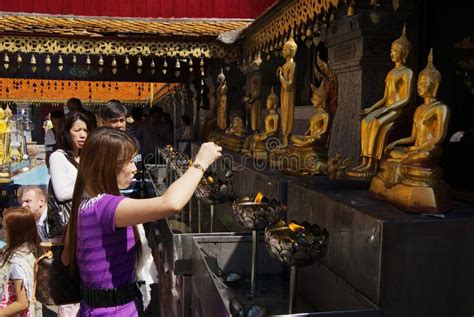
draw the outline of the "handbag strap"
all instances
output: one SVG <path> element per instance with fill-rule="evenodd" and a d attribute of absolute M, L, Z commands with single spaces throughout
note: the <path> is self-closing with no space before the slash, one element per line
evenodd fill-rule
<path fill-rule="evenodd" d="M 33 303 L 36 303 L 36 290 L 38 282 L 38 278 L 39 262 L 40 261 L 45 258 L 51 259 L 53 256 L 53 254 L 51 250 L 48 250 L 47 252 L 35 259 L 34 268 L 34 281 L 32 293 L 31 300 Z"/>

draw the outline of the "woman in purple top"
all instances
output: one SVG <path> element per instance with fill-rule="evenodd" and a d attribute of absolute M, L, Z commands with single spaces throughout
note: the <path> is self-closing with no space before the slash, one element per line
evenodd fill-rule
<path fill-rule="evenodd" d="M 81 280 L 82 302 L 79 316 L 139 316 L 134 302 L 136 289 L 135 284 L 135 262 L 140 253 L 138 246 L 139 237 L 134 225 L 171 216 L 183 208 L 192 196 L 204 172 L 208 166 L 221 156 L 221 148 L 212 142 L 203 144 L 192 165 L 184 175 L 172 184 L 162 196 L 148 199 L 131 199 L 120 196 L 120 189 L 128 188 L 136 170 L 133 159 L 136 153 L 135 141 L 127 134 L 116 129 L 99 128 L 89 136 L 81 154 L 81 160 L 73 197 L 72 214 L 68 233 L 71 244 L 69 251 L 72 266 L 77 265 Z"/>

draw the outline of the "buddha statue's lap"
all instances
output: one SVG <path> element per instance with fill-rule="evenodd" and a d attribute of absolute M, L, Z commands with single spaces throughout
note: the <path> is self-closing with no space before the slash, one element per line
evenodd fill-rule
<path fill-rule="evenodd" d="M 442 151 L 441 145 L 446 135 L 450 111 L 446 105 L 436 100 L 436 96 L 441 79 L 441 74 L 434 68 L 431 51 L 427 67 L 420 73 L 417 85 L 418 93 L 425 102 L 417 108 L 414 115 L 412 135 L 395 141 L 386 146 L 387 159 L 381 162 L 381 171 L 373 178 L 370 189 L 373 194 L 381 198 L 389 201 L 408 211 L 428 213 L 437 213 L 445 211 L 450 205 L 449 189 L 442 179 L 442 170 L 437 165 L 441 157 Z"/>

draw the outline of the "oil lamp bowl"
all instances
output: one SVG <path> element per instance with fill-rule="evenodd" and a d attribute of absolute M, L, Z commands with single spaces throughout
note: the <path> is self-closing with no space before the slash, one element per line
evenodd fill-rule
<path fill-rule="evenodd" d="M 269 199 L 264 196 L 260 202 L 256 202 L 247 197 L 244 198 L 235 200 L 232 205 L 233 215 L 237 222 L 245 228 L 249 230 L 263 230 L 269 224 L 277 221 L 281 218 L 281 214 L 283 210 L 280 203 L 274 199 Z"/>
<path fill-rule="evenodd" d="M 293 221 L 292 223 L 297 225 L 297 230 L 293 230 L 283 221 L 281 220 L 268 226 L 265 230 L 265 240 L 267 248 L 272 256 L 281 262 L 288 266 L 293 266 L 300 267 L 310 265 L 318 261 L 326 255 L 329 238 L 329 234 L 325 228 L 321 229 L 318 225 L 305 222 L 299 224 Z"/>

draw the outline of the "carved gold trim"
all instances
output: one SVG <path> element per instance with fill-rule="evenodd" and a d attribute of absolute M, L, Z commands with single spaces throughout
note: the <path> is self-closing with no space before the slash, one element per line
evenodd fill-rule
<path fill-rule="evenodd" d="M 187 57 L 222 58 L 235 59 L 239 57 L 240 53 L 239 48 L 226 46 L 218 43 L 200 43 L 169 41 L 171 42 L 131 41 L 124 41 L 97 39 L 81 39 L 34 37 L 10 36 L 0 36 L 0 51 L 15 53 L 17 52 L 26 53 L 72 54 L 109 55 L 138 55 L 147 56 L 152 55 L 170 57 Z"/>
<path fill-rule="evenodd" d="M 303 26 L 308 24 L 316 19 L 318 15 L 328 13 L 333 9 L 337 8 L 341 2 L 348 2 L 343 0 L 296 0 L 286 6 L 274 10 L 281 10 L 274 15 L 269 22 L 254 31 L 252 31 L 245 37 L 243 49 L 245 58 L 253 56 L 259 52 L 278 47 L 279 49 L 292 30 L 299 32 Z M 258 19 L 252 24 L 257 24 Z M 251 23 L 249 29 L 253 28 Z M 266 14 L 270 15 L 271 11 Z"/>

